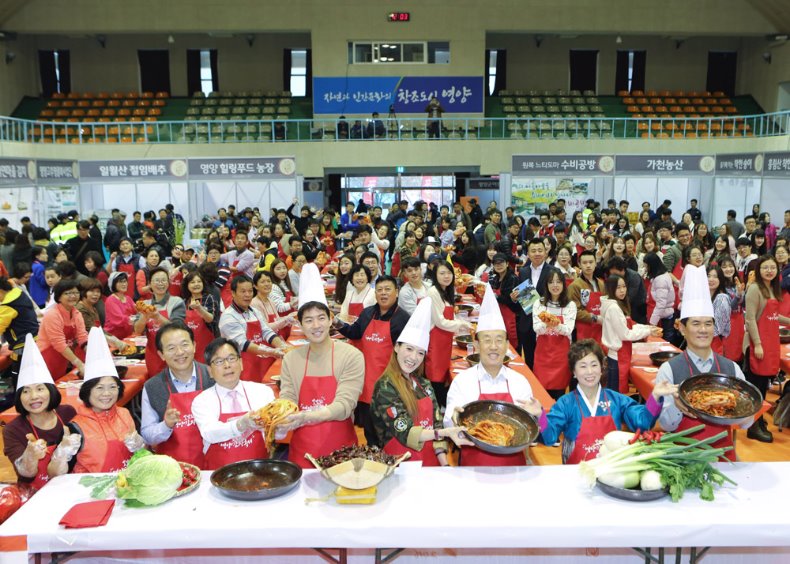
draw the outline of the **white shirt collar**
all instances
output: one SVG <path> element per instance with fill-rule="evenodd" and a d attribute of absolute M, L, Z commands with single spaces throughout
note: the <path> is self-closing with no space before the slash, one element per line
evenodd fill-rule
<path fill-rule="evenodd" d="M 193 363 L 192 372 L 190 378 L 187 382 L 183 382 L 176 377 L 168 367 L 168 373 L 174 385 L 178 385 L 183 387 L 187 387 L 191 385 L 196 384 L 197 378 L 196 365 L 194 360 Z"/>
<path fill-rule="evenodd" d="M 595 416 L 600 400 L 602 388 L 599 382 L 595 398 L 591 405 L 587 397 L 581 389 L 577 388 L 578 393 L 581 397 L 588 409 L 591 416 Z"/>
<path fill-rule="evenodd" d="M 714 358 L 713 351 L 709 349 L 709 355 L 707 359 L 704 359 L 693 352 L 687 349 L 686 351 L 690 360 L 691 360 L 693 364 L 697 366 L 698 369 L 703 370 L 703 367 L 706 371 L 714 362 Z"/>
<path fill-rule="evenodd" d="M 231 391 L 237 391 L 240 396 L 244 396 L 245 390 L 244 391 L 243 381 L 240 379 L 236 386 L 232 389 L 225 388 L 225 387 L 218 384 L 214 386 L 214 387 L 218 394 L 224 397 L 229 395 Z"/>
<path fill-rule="evenodd" d="M 501 378 L 507 379 L 507 367 L 503 364 L 500 369 L 496 377 L 492 377 L 483 367 L 482 363 L 478 363 L 477 368 L 477 375 L 479 380 L 483 380 L 487 379 L 493 383 L 497 381 Z"/>

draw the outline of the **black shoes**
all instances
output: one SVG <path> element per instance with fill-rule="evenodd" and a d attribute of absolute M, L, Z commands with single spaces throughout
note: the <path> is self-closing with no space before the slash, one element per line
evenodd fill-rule
<path fill-rule="evenodd" d="M 773 434 L 767 430 L 767 424 L 762 416 L 747 430 L 747 438 L 766 443 L 773 443 Z"/>

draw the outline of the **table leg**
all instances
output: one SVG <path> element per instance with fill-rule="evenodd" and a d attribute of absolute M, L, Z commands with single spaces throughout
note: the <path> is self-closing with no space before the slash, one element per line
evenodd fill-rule
<path fill-rule="evenodd" d="M 633 550 L 644 557 L 645 564 L 650 564 L 654 563 L 659 564 L 664 564 L 664 548 L 659 548 L 658 556 L 652 556 L 652 548 L 649 547 L 645 548 L 632 547 L 632 551 Z"/>
<path fill-rule="evenodd" d="M 50 564 L 59 564 L 78 554 L 78 552 L 65 552 L 61 553 L 52 553 L 50 556 Z"/>
<path fill-rule="evenodd" d="M 384 549 L 377 548 L 375 551 L 375 564 L 381 564 L 385 563 L 390 562 L 398 557 L 405 549 L 400 548 L 394 549 L 388 554 L 384 554 Z"/>
<path fill-rule="evenodd" d="M 699 550 L 695 547 L 690 548 L 690 557 L 689 564 L 697 564 L 705 555 L 710 549 L 710 547 L 706 547 Z"/>
<path fill-rule="evenodd" d="M 313 548 L 319 555 L 327 561 L 337 564 L 347 564 L 347 549 L 343 548 L 333 549 Z M 338 550 L 338 556 L 336 557 L 329 553 L 328 550 Z"/>

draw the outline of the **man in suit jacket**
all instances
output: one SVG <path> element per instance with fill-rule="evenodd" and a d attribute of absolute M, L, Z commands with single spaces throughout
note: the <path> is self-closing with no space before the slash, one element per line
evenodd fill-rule
<path fill-rule="evenodd" d="M 538 238 L 532 238 L 527 245 L 528 263 L 519 270 L 519 283 L 524 282 L 529 277 L 539 295 L 543 296 L 546 290 L 546 279 L 552 267 L 546 263 L 547 252 L 543 240 Z M 533 329 L 532 314 L 525 314 L 522 309 L 518 314 L 517 320 L 519 349 L 517 352 L 523 356 L 527 365 L 532 369 L 534 362 L 534 355 L 536 339 L 536 335 Z M 510 297 L 515 300 L 519 294 L 515 290 Z"/>

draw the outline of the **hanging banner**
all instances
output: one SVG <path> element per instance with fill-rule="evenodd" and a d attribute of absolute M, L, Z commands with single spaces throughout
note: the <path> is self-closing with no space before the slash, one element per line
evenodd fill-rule
<path fill-rule="evenodd" d="M 425 114 L 427 105 L 434 96 L 438 99 L 444 111 L 448 113 L 482 113 L 484 100 L 483 76 L 433 77 L 428 76 L 414 77 L 314 77 L 313 86 L 314 114 L 369 114 L 376 112 L 385 117 L 391 110 L 398 114 Z"/>
<path fill-rule="evenodd" d="M 606 155 L 513 155 L 512 160 L 512 172 L 514 176 L 520 175 L 533 176 L 567 176 L 576 172 L 582 172 L 585 176 L 596 175 L 611 175 L 613 171 L 615 162 L 612 156 Z"/>
<path fill-rule="evenodd" d="M 711 156 L 687 155 L 619 155 L 616 157 L 615 170 L 616 174 L 625 175 L 660 176 L 688 176 L 711 175 L 715 172 L 715 158 Z"/>
<path fill-rule="evenodd" d="M 10 158 L 0 158 L 0 185 L 17 185 L 15 186 L 30 184 L 36 179 L 36 169 L 34 160 Z"/>
<path fill-rule="evenodd" d="M 564 199 L 567 216 L 570 219 L 575 211 L 584 209 L 588 195 L 589 186 L 591 181 L 589 178 L 570 178 L 550 177 L 538 178 L 513 176 L 511 182 L 511 203 L 515 213 L 525 216 L 535 215 L 540 210 L 548 209 L 549 205 L 559 199 Z"/>
<path fill-rule="evenodd" d="M 76 161 L 48 160 L 36 160 L 37 176 L 37 184 L 40 186 L 50 186 L 69 185 L 78 183 L 79 177 L 79 168 Z"/>
<path fill-rule="evenodd" d="M 764 160 L 763 155 L 758 153 L 752 153 L 750 154 L 736 154 L 716 155 L 716 172 L 717 176 L 753 176 L 758 175 L 762 172 Z"/>
<path fill-rule="evenodd" d="M 79 161 L 79 174 L 81 181 L 85 183 L 96 182 L 116 182 L 131 181 L 135 182 L 156 181 L 186 181 L 187 165 L 185 160 L 179 159 L 164 160 L 160 159 L 146 159 L 142 160 L 85 161 Z"/>
<path fill-rule="evenodd" d="M 767 177 L 790 177 L 790 153 L 786 152 L 777 152 L 775 153 L 765 153 L 764 159 L 764 168 L 763 175 Z"/>
<path fill-rule="evenodd" d="M 293 178 L 296 171 L 295 161 L 293 157 L 276 157 L 254 158 L 239 157 L 241 158 L 201 158 L 188 160 L 189 176 L 190 181 L 212 179 L 272 179 Z"/>

